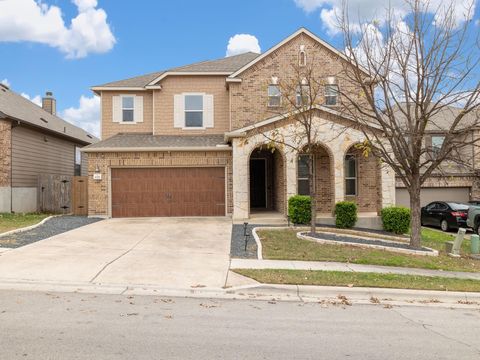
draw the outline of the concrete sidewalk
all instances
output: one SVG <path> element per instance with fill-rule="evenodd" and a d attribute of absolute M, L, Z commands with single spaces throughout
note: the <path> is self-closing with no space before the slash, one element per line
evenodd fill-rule
<path fill-rule="evenodd" d="M 363 272 L 376 273 L 395 274 L 423 276 L 453 278 L 480 280 L 480 273 L 464 272 L 458 272 L 435 270 L 412 268 L 392 267 L 388 266 L 366 265 L 335 262 L 294 261 L 275 260 L 240 259 L 232 259 L 230 269 L 275 269 L 298 270 L 342 271 L 347 272 Z"/>

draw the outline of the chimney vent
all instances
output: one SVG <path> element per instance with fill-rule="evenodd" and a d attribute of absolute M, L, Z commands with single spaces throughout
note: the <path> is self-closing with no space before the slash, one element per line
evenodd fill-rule
<path fill-rule="evenodd" d="M 51 91 L 47 91 L 45 95 L 46 96 L 42 98 L 42 108 L 46 111 L 52 114 L 52 115 L 56 115 L 56 100 L 53 96 L 53 94 Z"/>

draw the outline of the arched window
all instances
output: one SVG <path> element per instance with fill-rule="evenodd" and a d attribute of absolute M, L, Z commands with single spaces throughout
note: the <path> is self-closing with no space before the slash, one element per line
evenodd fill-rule
<path fill-rule="evenodd" d="M 350 153 L 345 156 L 345 196 L 357 196 L 357 159 L 355 154 Z"/>
<path fill-rule="evenodd" d="M 305 51 L 300 51 L 299 56 L 299 66 L 306 66 L 306 55 Z"/>

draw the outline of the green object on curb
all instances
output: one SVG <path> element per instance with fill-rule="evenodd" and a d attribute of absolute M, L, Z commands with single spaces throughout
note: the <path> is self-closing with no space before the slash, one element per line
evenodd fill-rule
<path fill-rule="evenodd" d="M 479 235 L 473 234 L 475 235 L 471 235 L 471 253 L 474 254 L 479 254 L 480 252 L 480 239 Z"/>

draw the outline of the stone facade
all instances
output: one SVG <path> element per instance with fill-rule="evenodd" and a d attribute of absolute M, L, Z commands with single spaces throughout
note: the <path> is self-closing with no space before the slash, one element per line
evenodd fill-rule
<path fill-rule="evenodd" d="M 0 187 L 7 187 L 11 186 L 11 122 L 6 120 L 0 120 Z"/>
<path fill-rule="evenodd" d="M 123 167 L 127 168 L 142 167 L 197 167 L 224 166 L 226 169 L 226 196 L 227 213 L 231 214 L 233 210 L 232 195 L 232 157 L 230 151 L 200 151 L 182 152 L 179 151 L 175 152 L 151 152 L 89 153 L 88 159 L 89 191 L 89 216 L 103 216 L 107 217 L 111 215 L 110 202 L 110 169 L 113 167 Z M 92 176 L 96 173 L 101 173 L 101 180 L 94 180 Z"/>
<path fill-rule="evenodd" d="M 324 150 L 319 153 L 317 164 L 317 191 L 320 195 L 318 204 L 320 211 L 324 208 L 332 212 L 334 203 L 345 200 L 344 158 L 354 144 L 364 141 L 363 133 L 352 128 L 345 128 L 344 125 L 326 120 L 330 115 L 320 113 L 314 120 L 316 138 L 315 142 Z M 376 214 L 383 207 L 395 204 L 395 184 L 393 171 L 385 166 L 379 167 L 377 159 L 371 158 L 369 159 L 359 159 L 359 177 L 364 175 L 364 179 L 359 179 L 359 188 L 358 197 L 350 199 L 358 203 L 360 212 Z M 233 214 L 235 220 L 248 219 L 250 215 L 249 182 L 249 174 L 248 169 L 252 151 L 266 143 L 265 131 L 268 137 L 274 136 L 268 133 L 269 129 L 262 129 L 262 132 L 254 132 L 247 135 L 249 139 L 237 138 L 232 139 L 233 155 L 233 203 L 234 207 Z M 291 123 L 276 128 L 276 133 L 280 135 L 285 143 L 293 146 L 284 146 L 281 150 L 285 155 L 286 179 L 286 199 L 298 193 L 297 182 L 297 165 L 298 151 L 294 150 L 304 148 L 296 143 L 296 125 Z M 327 153 L 329 161 L 327 165 Z"/>

